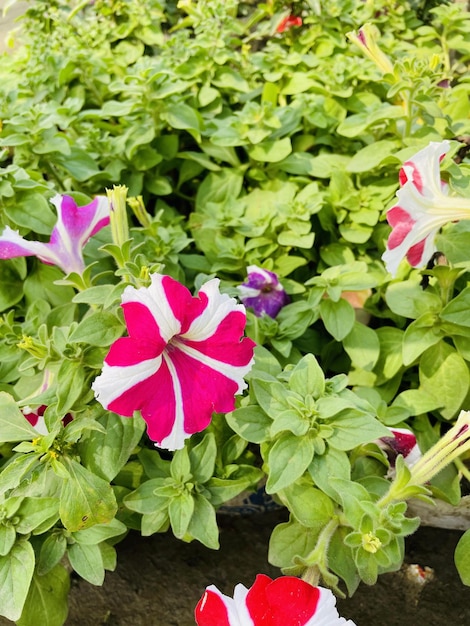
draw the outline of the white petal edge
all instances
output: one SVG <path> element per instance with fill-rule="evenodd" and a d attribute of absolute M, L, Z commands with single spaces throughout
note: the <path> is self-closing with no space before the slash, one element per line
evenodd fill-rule
<path fill-rule="evenodd" d="M 214 278 L 205 283 L 199 291 L 205 293 L 208 299 L 207 305 L 201 314 L 193 320 L 185 334 L 180 335 L 184 338 L 193 341 L 202 341 L 214 335 L 221 322 L 232 312 L 236 311 L 246 315 L 246 309 L 242 304 L 238 304 L 235 299 L 225 294 L 221 294 L 219 290 L 220 279 Z"/>
<path fill-rule="evenodd" d="M 151 313 L 159 329 L 162 339 L 167 342 L 175 335 L 179 334 L 181 327 L 180 323 L 173 313 L 164 290 L 162 281 L 164 276 L 160 274 L 152 274 L 151 279 L 151 284 L 148 288 L 144 287 L 137 289 L 131 286 L 126 287 L 122 295 L 122 304 L 136 302 L 145 306 Z"/>
<path fill-rule="evenodd" d="M 336 598 L 330 590 L 319 586 L 320 596 L 314 616 L 306 622 L 304 626 L 356 626 L 355 623 L 342 617 L 340 617 L 336 608 Z"/>
<path fill-rule="evenodd" d="M 157 372 L 160 367 L 162 360 L 161 355 L 153 359 L 149 359 L 134 365 L 126 366 L 111 366 L 106 363 L 103 364 L 102 372 L 93 382 L 91 387 L 93 390 L 97 399 L 103 407 L 107 409 L 112 402 L 116 400 L 126 392 L 137 384 L 145 380 Z"/>

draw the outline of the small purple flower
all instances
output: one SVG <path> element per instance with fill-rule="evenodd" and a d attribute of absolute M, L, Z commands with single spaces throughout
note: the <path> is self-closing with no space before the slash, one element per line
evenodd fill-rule
<path fill-rule="evenodd" d="M 273 318 L 275 318 L 281 309 L 291 301 L 283 288 L 276 274 L 253 265 L 247 268 L 248 275 L 247 281 L 238 287 L 240 294 L 240 300 L 248 307 L 252 308 L 256 316 L 261 317 L 264 313 Z"/>
<path fill-rule="evenodd" d="M 57 265 L 67 274 L 73 272 L 82 273 L 85 267 L 82 251 L 89 238 L 109 223 L 110 217 L 109 203 L 106 197 L 99 196 L 87 205 L 78 207 L 73 197 L 56 195 L 50 200 L 57 210 L 58 218 L 48 243 L 28 240 L 23 237 L 17 232 L 6 226 L 0 236 L 0 259 L 8 259 L 27 256 L 36 256 L 45 263 Z"/>

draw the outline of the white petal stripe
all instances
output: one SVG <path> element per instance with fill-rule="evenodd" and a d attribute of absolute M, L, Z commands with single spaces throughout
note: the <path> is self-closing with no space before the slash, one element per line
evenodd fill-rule
<path fill-rule="evenodd" d="M 160 355 L 154 359 L 149 359 L 130 366 L 111 366 L 106 363 L 103 364 L 102 373 L 96 378 L 92 384 L 92 388 L 98 401 L 106 408 L 115 400 L 119 398 L 123 393 L 156 373 L 160 367 L 162 362 L 162 356 Z"/>
<path fill-rule="evenodd" d="M 247 388 L 247 383 L 242 379 L 250 370 L 254 362 L 253 358 L 246 366 L 237 366 L 214 359 L 206 355 L 192 347 L 188 346 L 183 343 L 178 341 L 177 346 L 180 351 L 226 377 L 239 385 L 236 394 L 240 393 Z"/>
<path fill-rule="evenodd" d="M 168 368 L 172 381 L 175 400 L 175 411 L 174 420 L 171 432 L 167 437 L 163 438 L 161 442 L 157 444 L 160 447 L 169 450 L 175 450 L 183 448 L 185 440 L 189 434 L 185 432 L 184 423 L 184 419 L 183 400 L 181 387 L 177 373 L 173 363 L 165 352 L 163 354 L 163 358 Z"/>
<path fill-rule="evenodd" d="M 162 339 L 167 342 L 175 335 L 179 334 L 181 327 L 180 323 L 173 313 L 166 296 L 162 283 L 162 276 L 155 274 L 152 277 L 152 283 L 148 288 L 142 287 L 138 289 L 131 286 L 126 287 L 122 295 L 122 304 L 136 302 L 145 306 L 151 313 L 160 332 Z"/>
<path fill-rule="evenodd" d="M 193 320 L 188 330 L 180 336 L 192 341 L 202 341 L 214 335 L 219 325 L 228 315 L 234 311 L 242 312 L 245 316 L 246 310 L 242 304 L 236 304 L 236 300 L 226 294 L 219 293 L 219 279 L 215 278 L 210 280 L 201 287 L 199 293 L 203 292 L 207 295 L 208 299 L 207 305 L 202 313 Z"/>

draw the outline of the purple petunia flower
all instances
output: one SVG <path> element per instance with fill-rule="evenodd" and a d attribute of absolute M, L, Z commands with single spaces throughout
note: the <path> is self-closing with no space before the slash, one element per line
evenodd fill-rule
<path fill-rule="evenodd" d="M 281 309 L 290 302 L 290 299 L 279 281 L 278 276 L 272 272 L 253 265 L 247 268 L 248 275 L 246 282 L 238 286 L 240 300 L 248 307 L 252 308 L 256 316 L 261 317 L 264 313 L 273 318 L 275 318 Z"/>
<path fill-rule="evenodd" d="M 43 263 L 57 265 L 67 274 L 71 272 L 82 273 L 85 267 L 82 250 L 89 239 L 102 228 L 108 224 L 110 219 L 108 198 L 98 196 L 92 202 L 87 205 L 79 207 L 71 196 L 63 195 L 56 195 L 50 201 L 56 207 L 58 218 L 48 243 L 28 240 L 23 237 L 17 232 L 6 226 L 0 236 L 0 259 L 8 259 L 29 256 L 37 256 Z"/>

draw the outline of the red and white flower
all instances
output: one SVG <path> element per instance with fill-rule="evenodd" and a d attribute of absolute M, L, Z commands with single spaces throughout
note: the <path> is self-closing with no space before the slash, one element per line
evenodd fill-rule
<path fill-rule="evenodd" d="M 406 257 L 412 267 L 424 267 L 436 251 L 434 240 L 439 229 L 447 223 L 464 219 L 470 219 L 470 199 L 449 195 L 448 185 L 440 178 L 440 163 L 450 148 L 450 142 L 445 140 L 441 142 L 432 142 L 413 157 L 404 163 L 400 171 L 399 178 L 401 187 L 397 193 L 398 202 L 387 212 L 387 219 L 392 228 L 387 244 L 387 248 L 382 257 L 389 273 L 396 275 L 401 261 Z"/>
<path fill-rule="evenodd" d="M 28 407 L 30 406 L 25 406 L 21 409 L 24 416 L 30 424 L 30 425 L 34 427 L 37 432 L 42 435 L 48 435 L 49 431 L 46 425 L 45 421 L 44 414 L 47 408 L 46 404 L 35 408 Z M 73 420 L 72 414 L 68 413 L 62 418 L 62 422 L 64 426 L 65 426 Z"/>
<path fill-rule="evenodd" d="M 279 23 L 276 29 L 278 33 L 282 33 L 294 27 L 298 27 L 302 26 L 302 19 L 300 16 L 288 15 L 283 17 Z"/>
<path fill-rule="evenodd" d="M 197 626 L 354 626 L 353 622 L 339 616 L 336 607 L 336 598 L 330 590 L 320 587 L 315 587 L 297 577 L 287 576 L 273 579 L 263 574 L 258 574 L 250 590 L 240 583 L 235 587 L 233 599 L 223 594 L 213 585 L 208 587 L 195 609 L 195 617 Z"/>
<path fill-rule="evenodd" d="M 50 201 L 56 207 L 58 218 L 48 243 L 27 240 L 7 225 L 0 236 L 0 259 L 9 259 L 17 257 L 36 256 L 45 263 L 57 265 L 67 274 L 71 272 L 81 273 L 85 267 L 82 250 L 89 238 L 109 223 L 110 215 L 109 203 L 107 198 L 99 196 L 87 205 L 78 207 L 73 197 L 56 195 Z"/>
<path fill-rule="evenodd" d="M 381 437 L 376 443 L 386 454 L 390 463 L 393 474 L 396 459 L 398 455 L 402 455 L 407 466 L 410 468 L 420 459 L 422 455 L 415 435 L 411 430 L 399 428 L 390 428 L 390 437 Z"/>
<path fill-rule="evenodd" d="M 92 386 L 98 400 L 105 408 L 121 415 L 131 417 L 138 409 L 147 423 L 148 436 L 160 447 L 172 450 L 183 447 L 185 438 L 208 427 L 213 412 L 229 413 L 235 406 L 234 395 L 241 393 L 247 386 L 242 378 L 250 371 L 253 361 L 254 341 L 242 337 L 246 323 L 245 307 L 219 291 L 219 279 L 213 279 L 204 284 L 195 298 L 185 286 L 168 276 L 153 273 L 149 288 L 126 287 L 122 296 L 122 306 L 129 336 L 117 340 L 111 347 L 106 357 L 101 375 L 96 378 Z"/>

